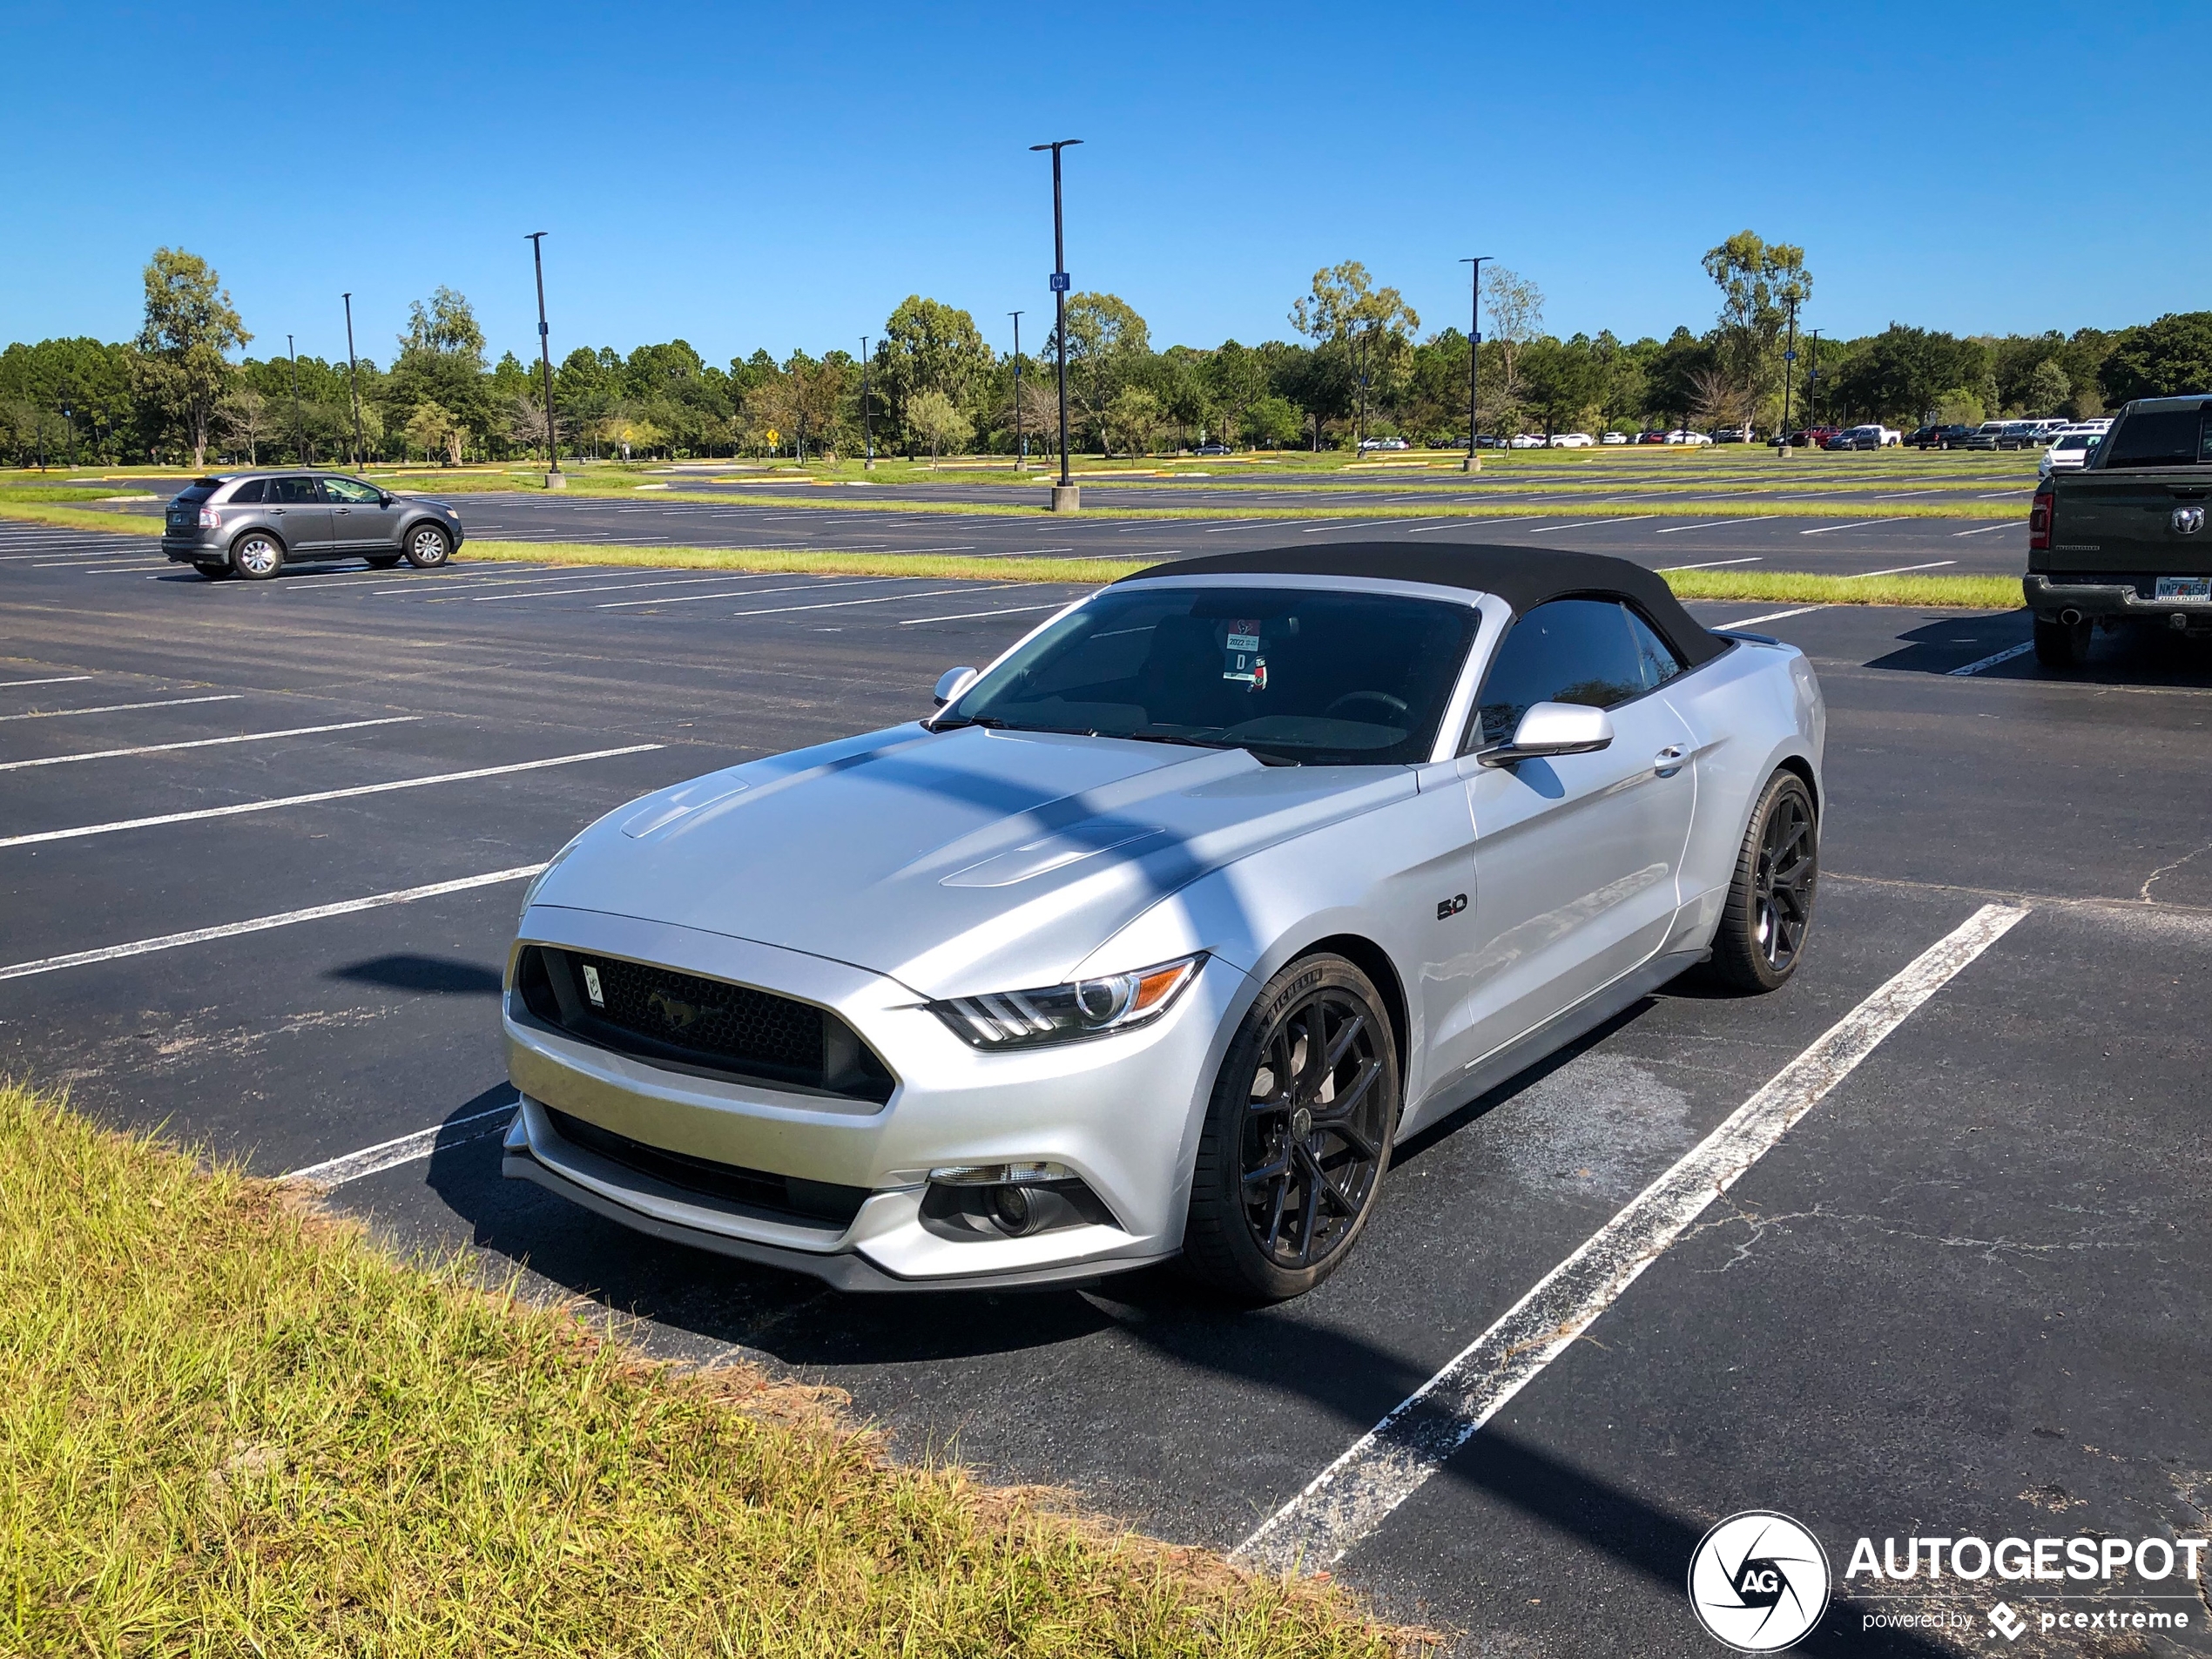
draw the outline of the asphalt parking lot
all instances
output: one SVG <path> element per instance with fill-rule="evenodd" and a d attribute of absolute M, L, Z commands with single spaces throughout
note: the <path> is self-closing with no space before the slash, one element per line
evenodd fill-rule
<path fill-rule="evenodd" d="M 1561 543 L 1627 557 L 1651 567 L 1697 566 L 1868 576 L 1908 570 L 1936 574 L 2014 574 L 2025 567 L 2026 522 L 1889 517 L 1860 505 L 1831 518 L 1635 516 L 1599 519 L 1531 508 L 1527 515 L 1483 518 L 1288 520 L 1119 519 L 1102 514 L 1071 516 L 878 512 L 808 505 L 746 507 L 649 498 L 632 502 L 535 494 L 455 496 L 469 536 L 506 542 L 582 541 L 632 546 L 716 545 L 898 554 L 1163 558 L 1278 545 L 1368 540 L 1503 542 L 1537 547 Z"/>
<path fill-rule="evenodd" d="M 338 570 L 215 584 L 163 565 L 142 539 L 0 525 L 0 1069 L 69 1086 L 78 1107 L 119 1125 L 158 1127 L 273 1175 L 401 1143 L 339 1169 L 335 1200 L 408 1246 L 480 1251 L 486 1271 L 633 1315 L 651 1351 L 701 1362 L 738 1353 L 841 1386 L 910 1453 L 949 1448 L 998 1479 L 1059 1482 L 1162 1536 L 1231 1548 L 1884 981 L 1993 903 L 2026 914 L 1894 1031 L 1431 1480 L 1358 1537 L 1336 1569 L 1395 1613 L 1463 1632 L 1467 1654 L 1700 1653 L 1681 1587 L 1690 1545 L 1720 1515 L 1767 1507 L 1804 1520 L 1841 1566 L 1857 1536 L 2202 1535 L 2212 1522 L 2212 1382 L 2203 995 L 2212 945 L 2212 653 L 2168 640 L 2101 642 L 2090 670 L 2060 681 L 2025 655 L 2025 616 L 1826 607 L 1700 606 L 1710 622 L 1757 621 L 1811 656 L 1831 705 L 1824 882 L 1811 957 L 1788 989 L 1751 1002 L 1670 988 L 1406 1149 L 1360 1252 L 1314 1297 L 1265 1312 L 1226 1312 L 1155 1275 L 1050 1295 L 862 1299 L 641 1239 L 496 1174 L 505 1087 L 496 999 L 524 874 L 584 823 L 637 793 L 741 759 L 916 717 L 945 665 L 983 661 L 1078 590 L 933 581 L 473 564 L 440 574 Z M 1869 1609 L 1959 1611 L 1961 1648 L 1985 1649 L 1993 1586 L 1858 1581 L 1806 1647 L 1813 1652 L 1946 1652 L 1947 1635 L 1866 1632 Z M 1549 543 L 1645 555 L 1589 523 Z M 2208 1651 L 2212 1604 L 2191 1593 L 2192 1628 L 2170 1650 Z M 2074 1585 L 2004 1587 L 2025 1610 Z M 1838 532 L 1823 556 L 1889 557 Z M 531 502 L 544 513 L 626 511 L 623 504 Z M 2017 1651 L 2081 1651 L 2031 1633 Z"/>

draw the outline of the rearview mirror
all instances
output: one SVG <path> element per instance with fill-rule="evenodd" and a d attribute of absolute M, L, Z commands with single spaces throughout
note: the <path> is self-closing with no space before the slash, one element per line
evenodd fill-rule
<path fill-rule="evenodd" d="M 962 695 L 980 676 L 979 671 L 972 666 L 961 666 L 947 670 L 936 683 L 934 692 L 934 703 L 941 708 Z"/>
<path fill-rule="evenodd" d="M 1611 744 L 1614 735 L 1609 718 L 1602 709 L 1555 702 L 1541 702 L 1529 706 L 1519 723 L 1510 743 L 1480 752 L 1476 759 L 1485 766 L 1506 766 L 1525 759 L 1590 752 L 1604 749 Z"/>

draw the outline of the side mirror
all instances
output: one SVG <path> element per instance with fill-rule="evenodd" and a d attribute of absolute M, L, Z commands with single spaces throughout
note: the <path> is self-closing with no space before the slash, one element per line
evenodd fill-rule
<path fill-rule="evenodd" d="M 971 666 L 959 666 L 948 670 L 937 680 L 933 694 L 936 706 L 942 708 L 963 694 L 980 677 L 980 671 Z"/>
<path fill-rule="evenodd" d="M 1554 702 L 1543 702 L 1531 705 L 1521 719 L 1510 743 L 1480 752 L 1476 758 L 1482 765 L 1494 767 L 1507 766 L 1525 759 L 1597 752 L 1610 746 L 1614 735 L 1608 716 L 1602 709 Z"/>

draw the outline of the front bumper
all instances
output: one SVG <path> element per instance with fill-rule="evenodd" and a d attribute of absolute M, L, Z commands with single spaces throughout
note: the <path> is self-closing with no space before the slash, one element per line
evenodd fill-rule
<path fill-rule="evenodd" d="M 2078 575 L 2030 572 L 2022 578 L 2025 604 L 2040 615 L 2054 616 L 2072 610 L 2085 617 L 2168 622 L 2177 615 L 2195 626 L 2212 627 L 2212 604 L 2202 600 L 2157 599 L 2154 578 L 2116 574 L 2094 581 Z"/>
<path fill-rule="evenodd" d="M 782 1091 L 769 1084 L 676 1070 L 584 1042 L 533 1018 L 510 989 L 504 1020 L 510 1076 L 525 1101 L 506 1144 L 503 1173 L 531 1180 L 624 1225 L 732 1257 L 811 1274 L 846 1290 L 996 1287 L 1091 1278 L 1159 1261 L 1179 1250 L 1197 1135 L 1221 1055 L 1252 990 L 1241 971 L 1213 958 L 1159 1022 L 1122 1035 L 1010 1053 L 981 1053 L 955 1036 L 907 986 L 844 963 L 683 927 L 542 905 L 525 915 L 519 941 L 617 956 L 757 988 L 832 1009 L 880 1055 L 897 1080 L 887 1103 Z M 931 1168 L 1034 1160 L 1060 1163 L 1081 1179 L 1108 1216 L 1023 1236 L 941 1225 L 926 1210 Z M 651 1148 L 720 1165 L 867 1191 L 847 1225 L 765 1213 L 605 1157 L 560 1133 L 554 1113 Z"/>

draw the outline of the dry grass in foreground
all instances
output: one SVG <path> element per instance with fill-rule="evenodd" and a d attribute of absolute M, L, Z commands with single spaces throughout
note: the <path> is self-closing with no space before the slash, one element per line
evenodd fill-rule
<path fill-rule="evenodd" d="M 1247 1578 L 1198 1552 L 1178 1551 L 1057 1512 L 1040 1495 L 981 1488 L 955 1469 L 900 1467 L 803 1391 L 774 1389 L 753 1372 L 678 1372 L 641 1363 L 573 1315 L 482 1292 L 460 1261 L 425 1268 L 393 1259 L 354 1227 L 307 1214 L 273 1186 L 89 1124 L 51 1096 L 0 1082 L 0 1649 L 11 1653 L 426 1655 L 1382 1656 L 1420 1649 L 1425 1638 L 1377 1624 L 1330 1586 Z"/>

